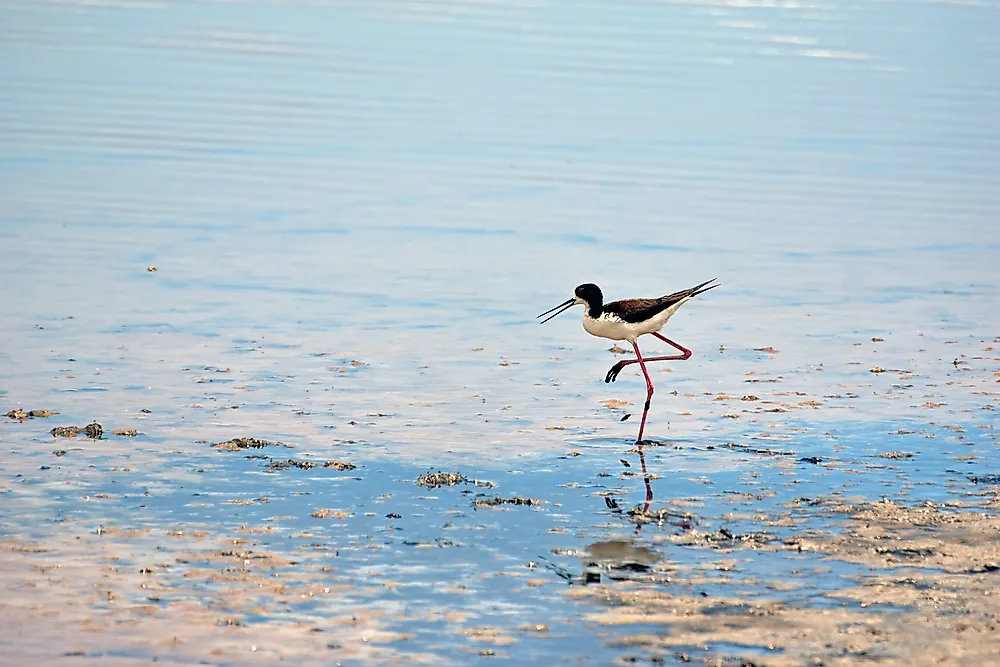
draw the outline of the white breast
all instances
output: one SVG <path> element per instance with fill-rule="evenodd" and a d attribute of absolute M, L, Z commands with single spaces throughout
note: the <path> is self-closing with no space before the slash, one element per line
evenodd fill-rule
<path fill-rule="evenodd" d="M 638 330 L 638 325 L 627 323 L 615 316 L 603 312 L 599 318 L 592 318 L 586 313 L 583 317 L 583 327 L 590 334 L 597 337 L 601 337 L 613 340 L 635 340 L 642 332 Z"/>
<path fill-rule="evenodd" d="M 684 299 L 649 320 L 637 323 L 628 323 L 616 316 L 606 312 L 595 318 L 590 317 L 586 309 L 583 316 L 583 328 L 593 336 L 616 340 L 625 340 L 633 342 L 641 335 L 660 331 L 673 314 L 685 303 L 691 299 Z"/>

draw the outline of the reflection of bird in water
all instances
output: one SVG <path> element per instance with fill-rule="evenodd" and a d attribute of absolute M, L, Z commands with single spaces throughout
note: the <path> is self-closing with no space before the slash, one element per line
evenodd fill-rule
<path fill-rule="evenodd" d="M 684 531 L 690 530 L 696 521 L 695 517 L 691 514 L 674 512 L 667 509 L 651 511 L 651 504 L 654 498 L 651 482 L 646 463 L 643 445 L 640 442 L 637 446 L 646 494 L 644 504 L 627 511 L 628 516 L 636 525 L 635 532 L 637 536 L 645 523 L 654 523 L 661 525 L 666 522 Z M 619 514 L 623 513 L 614 498 L 606 495 L 605 502 L 609 509 Z"/>
<path fill-rule="evenodd" d="M 654 299 L 628 299 L 604 303 L 602 290 L 595 284 L 584 284 L 576 287 L 574 297 L 541 314 L 539 318 L 553 313 L 541 322 L 546 322 L 576 305 L 584 305 L 583 326 L 590 335 L 616 340 L 625 340 L 632 343 L 637 359 L 620 361 L 607 372 L 605 382 L 614 382 L 623 368 L 630 364 L 639 363 L 647 385 L 647 394 L 637 440 L 641 444 L 646 419 L 654 389 L 645 361 L 687 360 L 692 354 L 690 350 L 663 336 L 659 332 L 674 313 L 685 303 L 695 296 L 718 286 L 713 279 L 694 287 Z M 643 358 L 637 344 L 638 336 L 650 334 L 679 350 L 682 354 Z"/>
<path fill-rule="evenodd" d="M 601 582 L 602 576 L 612 580 L 628 580 L 632 573 L 646 573 L 661 560 L 662 556 L 651 548 L 622 540 L 609 540 L 594 543 L 588 546 L 586 552 L 582 554 L 582 569 L 579 575 L 551 562 L 546 565 L 570 585 L 587 585 Z"/>

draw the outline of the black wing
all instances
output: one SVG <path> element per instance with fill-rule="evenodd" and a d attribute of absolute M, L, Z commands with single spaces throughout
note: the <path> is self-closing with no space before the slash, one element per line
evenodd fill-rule
<path fill-rule="evenodd" d="M 684 299 L 691 298 L 718 286 L 718 284 L 710 285 L 716 279 L 712 279 L 694 287 L 655 299 L 628 299 L 609 303 L 603 306 L 603 310 L 616 316 L 628 323 L 637 323 L 650 319 Z"/>

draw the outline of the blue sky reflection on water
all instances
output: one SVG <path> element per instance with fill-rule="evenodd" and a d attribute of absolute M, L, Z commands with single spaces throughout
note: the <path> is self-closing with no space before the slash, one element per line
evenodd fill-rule
<path fill-rule="evenodd" d="M 658 295 L 718 277 L 723 286 L 689 304 L 670 322 L 668 334 L 696 351 L 691 361 L 653 371 L 657 389 L 647 433 L 662 443 L 648 454 L 656 507 L 690 507 L 704 529 L 756 530 L 732 490 L 755 492 L 754 511 L 774 514 L 801 496 L 840 495 L 943 503 L 979 492 L 996 473 L 997 338 L 1000 333 L 1000 44 L 1000 10 L 995 5 L 939 2 L 470 2 L 0 2 L 0 341 L 0 398 L 5 406 L 56 410 L 54 418 L 3 422 L 0 536 L 49 544 L 48 559 L 71 559 L 82 583 L 129 553 L 128 567 L 148 567 L 178 520 L 208 535 L 166 550 L 189 561 L 164 577 L 162 609 L 187 608 L 190 643 L 245 657 L 244 630 L 265 647 L 320 646 L 297 657 L 325 661 L 328 637 L 280 635 L 272 609 L 239 615 L 226 596 L 195 604 L 203 592 L 225 589 L 197 574 L 218 566 L 215 544 L 246 538 L 277 555 L 273 569 L 292 583 L 326 557 L 315 545 L 351 542 L 334 574 L 353 587 L 343 600 L 383 610 L 395 620 L 362 619 L 341 641 L 360 647 L 364 631 L 380 638 L 369 659 L 466 660 L 482 648 L 477 622 L 519 637 L 494 646 L 524 664 L 549 664 L 554 655 L 621 657 L 564 597 L 558 567 L 580 574 L 582 552 L 594 541 L 621 539 L 656 549 L 682 572 L 671 591 L 696 591 L 686 577 L 712 565 L 713 554 L 671 541 L 673 528 L 648 525 L 639 534 L 603 501 L 608 493 L 628 509 L 645 499 L 630 441 L 644 385 L 637 373 L 602 382 L 617 357 L 581 330 L 576 311 L 539 328 L 533 316 L 561 301 L 581 282 L 598 282 L 609 297 Z M 350 459 L 360 480 L 304 471 L 296 477 L 265 475 L 256 461 L 211 450 L 207 445 L 243 434 L 291 442 L 290 457 Z M 470 510 L 471 494 L 423 492 L 412 478 L 439 466 L 491 478 L 500 492 L 541 498 L 541 509 Z M 48 428 L 91 421 L 140 430 L 137 439 L 52 441 Z M 858 566 L 837 561 L 791 598 L 840 606 L 823 595 L 859 573 Z M 48 601 L 74 623 L 116 607 L 84 593 Z M 763 581 L 815 556 L 754 554 L 741 567 Z M 705 583 L 713 595 L 779 596 L 761 584 Z M 310 603 L 296 618 L 338 624 L 345 604 Z M 133 646 L 110 652 L 75 636 L 88 659 L 153 655 Z M 526 640 L 520 625 L 554 614 L 552 639 Z M 310 510 L 355 505 L 355 517 L 318 525 Z M 433 587 L 449 570 L 478 596 Z M 407 541 L 453 539 L 460 547 L 425 552 Z M 414 612 L 431 602 L 460 615 L 446 620 Z M 37 629 L 38 646 L 16 643 L 30 658 L 46 655 L 45 634 Z M 92 531 L 103 525 L 125 527 L 97 546 Z M 246 621 L 218 645 L 217 623 Z M 786 533 L 823 521 L 804 510 Z M 400 524 L 386 518 L 385 503 L 404 507 Z M 373 569 L 403 589 L 370 584 Z M 556 565 L 526 570 L 542 554 Z M 786 453 L 757 459 L 754 448 Z"/>

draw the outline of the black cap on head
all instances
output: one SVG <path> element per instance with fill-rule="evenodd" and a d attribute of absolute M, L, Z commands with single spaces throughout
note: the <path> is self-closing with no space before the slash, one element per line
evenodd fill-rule
<path fill-rule="evenodd" d="M 588 283 L 579 285 L 575 290 L 575 296 L 590 305 L 600 307 L 603 303 L 603 295 L 601 289 L 595 284 Z"/>

